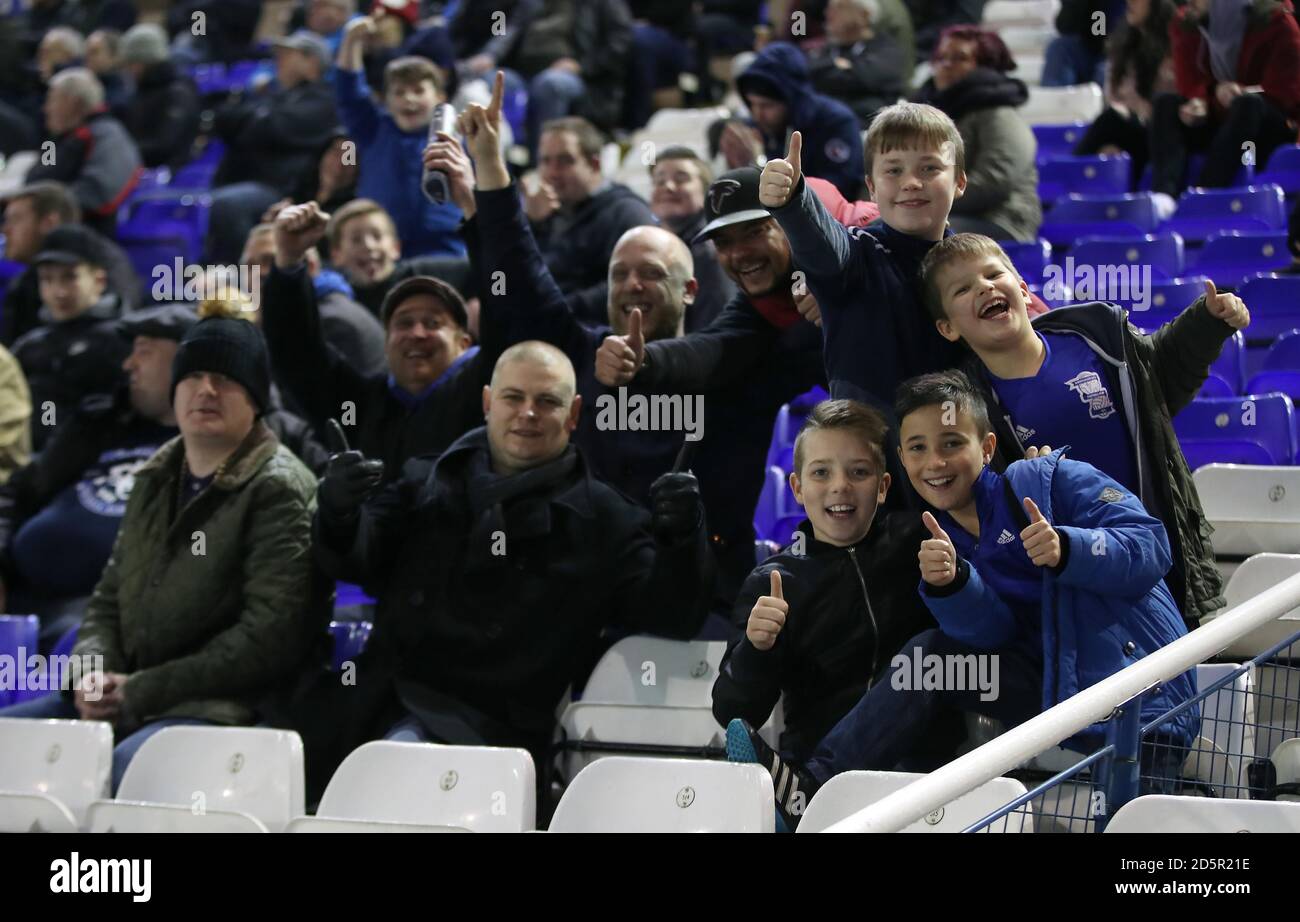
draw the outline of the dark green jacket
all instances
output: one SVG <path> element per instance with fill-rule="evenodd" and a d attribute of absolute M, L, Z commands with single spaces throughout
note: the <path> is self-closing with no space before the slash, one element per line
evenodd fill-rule
<path fill-rule="evenodd" d="M 208 486 L 176 514 L 183 446 L 180 436 L 166 443 L 138 472 L 111 557 L 93 595 L 73 653 L 102 655 L 104 671 L 128 673 L 121 730 L 158 717 L 192 717 L 234 726 L 255 721 L 257 703 L 287 678 L 305 655 L 314 632 L 325 627 L 318 621 L 310 542 L 317 480 L 260 420 Z"/>
<path fill-rule="evenodd" d="M 1173 564 L 1165 580 L 1190 629 L 1198 626 L 1200 618 L 1226 605 L 1210 539 L 1213 529 L 1205 517 L 1192 476 L 1175 434 L 1171 419 L 1192 401 L 1208 376 L 1209 368 L 1234 330 L 1208 312 L 1203 295 L 1171 322 L 1147 337 L 1127 322 L 1127 311 L 1114 304 L 1098 302 L 1059 308 L 1034 318 L 1033 325 L 1038 331 L 1079 334 L 1107 368 L 1111 395 L 1119 395 L 1125 422 L 1136 449 L 1142 500 L 1149 512 L 1162 520 L 1170 540 Z M 966 371 L 985 390 L 998 443 L 999 468 L 1024 457 L 1025 446 L 1020 443 L 1009 415 L 1001 407 L 976 359 Z"/>

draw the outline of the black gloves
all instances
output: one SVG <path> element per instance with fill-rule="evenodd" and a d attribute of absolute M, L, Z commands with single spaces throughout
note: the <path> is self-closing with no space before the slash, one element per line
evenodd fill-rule
<path fill-rule="evenodd" d="M 690 473 L 666 473 L 656 479 L 650 489 L 649 504 L 652 514 L 651 530 L 656 540 L 667 543 L 689 536 L 699 528 L 702 520 L 702 505 L 697 477 Z"/>
<path fill-rule="evenodd" d="M 384 465 L 382 460 L 369 460 L 359 451 L 349 449 L 345 434 L 338 423 L 332 419 L 327 422 L 326 440 L 331 455 L 325 474 L 318 487 L 318 504 L 322 514 L 334 522 L 345 523 L 355 519 L 363 502 L 376 490 L 382 481 Z"/>

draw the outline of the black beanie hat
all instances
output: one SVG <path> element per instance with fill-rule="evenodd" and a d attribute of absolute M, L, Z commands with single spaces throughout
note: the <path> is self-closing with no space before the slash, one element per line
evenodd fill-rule
<path fill-rule="evenodd" d="M 216 372 L 233 380 L 245 387 L 260 416 L 267 411 L 270 393 L 270 371 L 266 347 L 260 331 L 249 321 L 214 315 L 199 321 L 184 336 L 175 355 L 172 372 L 171 399 L 174 404 L 176 387 L 183 378 L 195 372 Z"/>

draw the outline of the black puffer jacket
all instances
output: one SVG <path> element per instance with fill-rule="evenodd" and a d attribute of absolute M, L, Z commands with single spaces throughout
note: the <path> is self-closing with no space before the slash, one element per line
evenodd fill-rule
<path fill-rule="evenodd" d="M 139 80 L 135 94 L 124 108 L 122 120 L 139 147 L 142 161 L 146 167 L 175 166 L 185 163 L 189 158 L 190 150 L 199 129 L 201 109 L 195 84 L 168 60 L 154 65 L 144 72 Z"/>
<path fill-rule="evenodd" d="M 732 618 L 742 635 L 728 651 L 713 689 L 713 713 L 721 725 L 741 717 L 757 727 L 765 723 L 783 692 L 786 727 L 780 747 L 798 761 L 805 761 L 821 738 L 852 708 L 910 637 L 936 625 L 919 595 L 918 548 L 927 535 L 918 515 L 899 512 L 877 520 L 864 540 L 849 549 L 818 542 L 807 519 L 799 527 L 804 553 L 796 555 L 790 545 L 752 572 L 736 601 Z M 756 599 L 770 594 L 770 572 L 781 572 L 783 595 L 790 608 L 787 622 L 770 651 L 758 651 L 743 634 Z"/>
<path fill-rule="evenodd" d="M 215 179 L 216 186 L 248 181 L 264 183 L 283 195 L 291 195 L 304 173 L 315 173 L 320 151 L 334 134 L 338 124 L 333 91 L 324 81 L 315 81 L 236 99 L 216 111 L 215 132 L 228 147 Z"/>

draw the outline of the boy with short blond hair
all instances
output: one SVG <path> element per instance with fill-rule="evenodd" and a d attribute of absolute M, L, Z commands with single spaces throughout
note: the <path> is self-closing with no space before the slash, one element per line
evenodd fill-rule
<path fill-rule="evenodd" d="M 736 717 L 761 727 L 784 694 L 785 730 L 780 741 L 782 750 L 798 761 L 808 758 L 814 746 L 876 680 L 905 639 L 935 624 L 914 590 L 919 576 L 914 549 L 926 533 L 915 516 L 876 516 L 891 484 L 885 469 L 887 423 L 878 412 L 856 401 L 830 400 L 816 405 L 797 436 L 789 487 L 808 513 L 787 547 L 750 573 L 733 608 L 733 622 L 745 633 L 731 645 L 713 689 L 713 712 L 723 727 Z"/>
<path fill-rule="evenodd" d="M 1148 337 L 1129 323 L 1124 309 L 1114 303 L 1096 302 L 1059 308 L 1030 321 L 1026 313 L 1028 290 L 1003 250 L 992 238 L 960 233 L 945 239 L 928 252 L 920 270 L 923 298 L 940 335 L 952 342 L 964 342 L 973 353 L 966 370 L 990 405 L 1004 465 L 1023 456 L 1026 446 L 1071 444 L 1070 457 L 1092 464 L 1124 485 L 1165 525 L 1173 551 L 1173 566 L 1166 579 L 1189 627 L 1223 606 L 1222 583 L 1197 492 L 1173 428 L 1172 417 L 1195 397 L 1226 340 L 1249 324 L 1249 312 L 1237 296 L 1219 293 L 1209 280 L 1205 292 L 1178 317 Z"/>
<path fill-rule="evenodd" d="M 409 56 L 396 58 L 385 67 L 382 108 L 373 101 L 363 65 L 364 39 L 374 34 L 376 26 L 372 17 L 359 17 L 347 25 L 337 58 L 338 73 L 334 82 L 339 115 L 357 146 L 356 157 L 360 172 L 356 195 L 379 202 L 392 218 L 398 238 L 407 255 L 465 257 L 466 249 L 457 232 L 462 212 L 450 201 L 438 205 L 425 199 L 421 186 L 423 170 L 422 154 L 428 142 L 427 133 L 437 106 L 445 99 L 435 67 L 424 58 Z"/>

